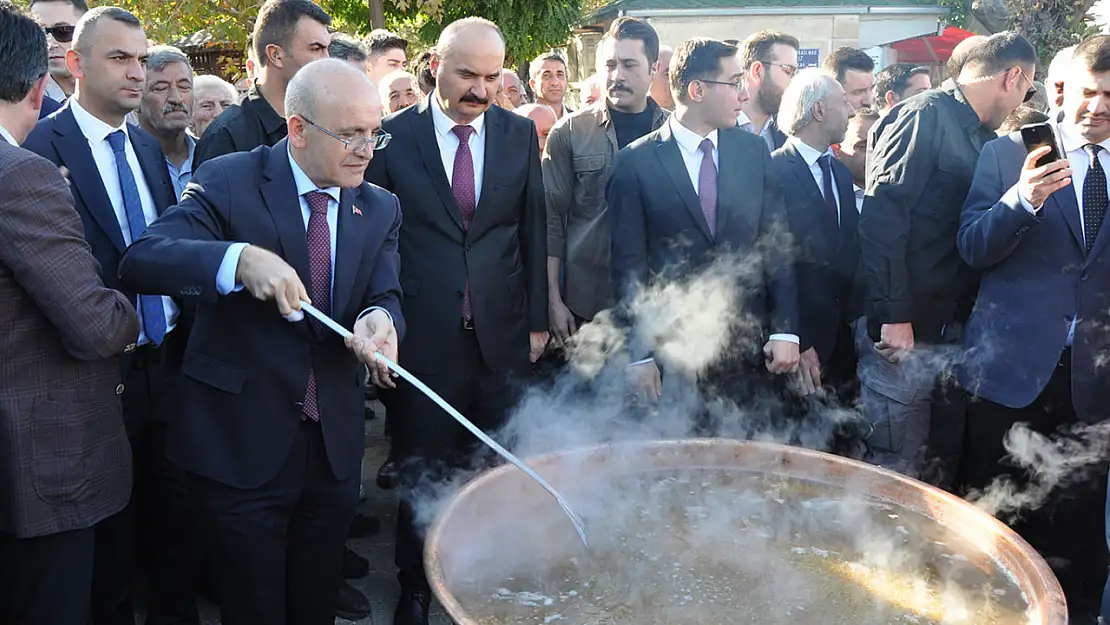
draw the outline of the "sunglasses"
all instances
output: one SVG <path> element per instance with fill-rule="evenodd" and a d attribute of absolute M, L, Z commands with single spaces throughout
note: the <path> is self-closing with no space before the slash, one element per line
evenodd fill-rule
<path fill-rule="evenodd" d="M 47 27 L 44 29 L 47 34 L 54 38 L 57 42 L 64 43 L 72 42 L 75 30 L 75 26 L 65 25 L 61 25 L 59 26 L 55 26 Z"/>
<path fill-rule="evenodd" d="M 1023 99 L 1023 103 L 1027 103 L 1036 95 L 1037 91 L 1036 87 L 1034 83 L 1024 71 L 1019 66 L 1018 69 L 1024 79 L 1030 84 L 1030 88 L 1025 94 Z"/>

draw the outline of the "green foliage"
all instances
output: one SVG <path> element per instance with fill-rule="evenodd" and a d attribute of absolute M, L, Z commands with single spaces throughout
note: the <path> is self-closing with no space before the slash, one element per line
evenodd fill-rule
<path fill-rule="evenodd" d="M 970 10 L 970 0 L 940 0 L 940 5 L 950 9 L 950 13 L 945 19 L 947 24 L 955 27 L 968 29 Z"/>
<path fill-rule="evenodd" d="M 1052 59 L 1059 50 L 1078 43 L 1088 37 L 1098 34 L 1098 30 L 1090 20 L 1087 13 L 1092 3 L 1073 0 L 1006 0 L 1010 11 L 1009 27 L 1023 34 L 1036 46 L 1040 60 L 1038 75 L 1043 75 Z"/>

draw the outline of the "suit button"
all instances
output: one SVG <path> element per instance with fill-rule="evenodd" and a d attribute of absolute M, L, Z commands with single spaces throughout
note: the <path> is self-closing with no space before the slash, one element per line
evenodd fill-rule
<path fill-rule="evenodd" d="M 1072 317 L 1069 315 L 1065 315 L 1063 316 L 1062 317 L 1063 321 L 1070 323 L 1072 321 Z"/>
<path fill-rule="evenodd" d="M 115 389 L 115 393 L 117 396 L 122 395 L 126 387 L 122 384 L 118 384 Z"/>
<path fill-rule="evenodd" d="M 472 247 L 470 245 L 466 245 L 468 246 L 465 246 L 464 250 L 466 253 L 470 253 L 472 251 Z"/>
<path fill-rule="evenodd" d="M 462 297 L 464 294 L 465 293 L 461 290 L 457 290 L 456 293 L 456 294 L 458 297 Z"/>
<path fill-rule="evenodd" d="M 1088 275 L 1087 273 L 1083 273 L 1082 275 L 1081 273 L 1080 280 L 1083 281 L 1087 281 L 1089 276 Z"/>
<path fill-rule="evenodd" d="M 124 353 L 126 354 L 130 354 L 135 352 L 137 347 L 136 343 L 132 343 L 127 345 L 124 349 Z"/>

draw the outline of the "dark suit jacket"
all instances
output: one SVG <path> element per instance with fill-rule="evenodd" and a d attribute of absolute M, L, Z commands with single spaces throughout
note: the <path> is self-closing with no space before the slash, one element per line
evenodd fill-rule
<path fill-rule="evenodd" d="M 860 315 L 854 297 L 854 279 L 859 258 L 858 217 L 850 172 L 839 160 L 833 159 L 832 165 L 839 195 L 840 228 L 830 232 L 831 221 L 824 219 L 829 210 L 807 164 L 791 142 L 772 154 L 773 168 L 783 188 L 790 230 L 794 241 L 794 265 L 799 295 L 799 334 L 802 352 L 814 346 L 823 363 L 831 356 L 841 326 L 850 323 Z"/>
<path fill-rule="evenodd" d="M 1051 195 L 1035 217 L 1021 205 L 1015 186 L 1026 155 L 1019 132 L 987 143 L 982 152 L 961 217 L 958 246 L 964 261 L 982 272 L 978 296 L 965 334 L 966 361 L 960 368 L 960 380 L 966 389 L 978 396 L 1014 409 L 1030 405 L 1042 392 L 1059 362 L 1073 317 L 1078 316 L 1072 352 L 1072 388 L 1074 408 L 1081 420 L 1092 422 L 1105 420 L 1110 402 L 1110 389 L 1100 362 L 1110 347 L 1110 249 L 1110 227 L 1103 225 L 1090 252 L 1086 252 L 1081 229 L 1080 211 L 1072 185 Z"/>
<path fill-rule="evenodd" d="M 607 200 L 611 217 L 613 282 L 619 301 L 628 302 L 639 288 L 655 279 L 682 279 L 706 268 L 722 254 L 733 253 L 756 264 L 753 271 L 738 271 L 744 309 L 759 319 L 767 333 L 797 333 L 798 324 L 798 294 L 793 269 L 783 246 L 787 219 L 781 186 L 772 169 L 770 155 L 764 140 L 737 127 L 718 131 L 718 208 L 716 237 L 711 235 L 669 123 L 657 130 L 635 141 L 617 154 L 607 188 Z"/>
<path fill-rule="evenodd" d="M 42 103 L 39 114 L 39 120 L 47 117 L 62 108 L 61 104 L 49 97 L 43 97 Z"/>
<path fill-rule="evenodd" d="M 384 119 L 382 128 L 394 136 L 388 149 L 375 153 L 366 178 L 398 195 L 405 217 L 400 236 L 401 280 L 409 332 L 399 354 L 404 365 L 413 370 L 431 374 L 451 365 L 452 359 L 443 349 L 461 326 L 464 288 L 469 278 L 475 332 L 485 364 L 496 371 L 524 368 L 528 363 L 528 333 L 548 331 L 546 272 L 546 205 L 538 149 L 532 121 L 493 106 L 485 114 L 485 165 L 481 196 L 469 231 L 463 230 L 460 214 L 443 167 L 433 122 L 430 98 Z"/>
<path fill-rule="evenodd" d="M 0 320 L 0 494 L 0 532 L 19 537 L 41 536 L 89 527 L 122 509 L 129 499 L 131 487 L 131 458 L 116 390 L 120 377 L 117 357 L 139 332 L 136 313 L 123 295 L 102 285 L 99 267 L 84 239 L 80 220 L 73 208 L 73 199 L 57 168 L 46 160 L 0 140 Z"/>
<path fill-rule="evenodd" d="M 85 237 L 92 249 L 93 254 L 102 267 L 106 286 L 123 292 L 134 306 L 138 305 L 136 292 L 127 290 L 118 280 L 118 265 L 126 246 L 122 231 L 98 170 L 88 143 L 67 103 L 54 115 L 39 121 L 23 146 L 58 165 L 68 168 L 71 189 L 76 209 L 84 224 Z M 128 125 L 128 135 L 138 158 L 146 182 L 152 194 L 156 211 L 160 214 L 176 202 L 176 196 L 165 162 L 165 156 L 157 140 L 137 126 Z M 125 372 L 130 364 L 130 356 L 126 355 L 120 360 Z"/>
<path fill-rule="evenodd" d="M 218 157 L 197 170 L 181 201 L 156 222 L 128 250 L 119 266 L 123 284 L 140 292 L 194 296 L 200 301 L 182 364 L 183 416 L 171 425 L 168 454 L 186 470 L 236 488 L 257 488 L 271 479 L 285 461 L 299 426 L 310 366 L 315 371 L 324 440 L 333 474 L 342 480 L 359 470 L 364 446 L 364 369 L 336 333 L 315 330 L 307 319 L 293 324 L 280 316 L 273 301 L 258 301 L 246 290 L 218 297 L 215 277 L 231 242 L 248 242 L 283 256 L 311 291 L 306 232 L 287 152 L 286 139 L 274 146 Z M 379 188 L 365 184 L 341 191 L 331 316 L 345 327 L 352 328 L 360 312 L 373 305 L 385 308 L 393 317 L 400 338 L 405 327 L 400 305 L 397 240 L 401 217 L 397 198 Z"/>

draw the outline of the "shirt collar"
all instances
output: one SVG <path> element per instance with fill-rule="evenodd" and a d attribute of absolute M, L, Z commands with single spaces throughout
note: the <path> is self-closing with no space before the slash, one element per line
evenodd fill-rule
<path fill-rule="evenodd" d="M 865 189 L 858 186 L 853 183 L 853 189 L 856 197 L 861 198 L 865 196 Z"/>
<path fill-rule="evenodd" d="M 298 164 L 294 158 L 290 148 L 288 151 L 288 157 L 297 191 L 298 197 L 302 197 L 309 192 L 319 191 L 327 194 L 339 204 L 340 199 L 340 187 L 319 188 L 308 176 Z"/>
<path fill-rule="evenodd" d="M 253 108 L 257 108 L 256 113 L 268 134 L 273 134 L 286 126 L 286 120 L 280 116 L 259 90 L 257 83 L 253 83 L 246 96 L 246 102 L 249 102 Z"/>
<path fill-rule="evenodd" d="M 821 157 L 831 153 L 831 148 L 824 152 L 820 152 L 796 137 L 792 136 L 787 139 L 788 143 L 792 144 L 806 163 L 808 165 L 812 167 Z"/>
<path fill-rule="evenodd" d="M 76 98 L 71 98 L 68 103 L 78 126 L 90 143 L 95 144 L 102 142 L 112 133 L 116 131 L 123 131 L 126 138 L 129 138 L 126 120 L 118 127 L 114 127 L 94 116 L 80 105 Z"/>
<path fill-rule="evenodd" d="M 46 86 L 46 90 L 45 91 L 46 95 L 57 102 L 61 103 L 65 101 L 67 97 L 64 91 L 54 78 L 53 76 L 49 76 Z"/>
<path fill-rule="evenodd" d="M 7 129 L 0 125 L 0 136 L 11 145 L 17 147 L 19 146 L 19 142 L 16 141 L 14 137 Z"/>
<path fill-rule="evenodd" d="M 707 136 L 703 137 L 685 127 L 673 116 L 669 120 L 673 136 L 680 146 L 686 151 L 690 153 L 697 153 L 703 140 L 708 138 L 712 143 L 715 150 L 718 145 L 718 130 L 714 128 Z"/>
<path fill-rule="evenodd" d="M 1073 125 L 1062 123 L 1057 123 L 1056 125 L 1065 154 L 1081 150 L 1090 142 L 1074 131 Z M 1105 150 L 1110 150 L 1110 138 L 1097 144 Z"/>
<path fill-rule="evenodd" d="M 442 136 L 452 135 L 452 129 L 457 125 L 454 121 L 450 119 L 442 109 L 436 93 L 438 92 L 433 92 L 429 97 L 431 101 L 432 109 L 432 115 L 434 126 L 438 134 Z M 483 137 L 484 123 L 485 112 L 466 125 L 473 127 L 475 131 L 475 135 L 479 138 Z"/>

